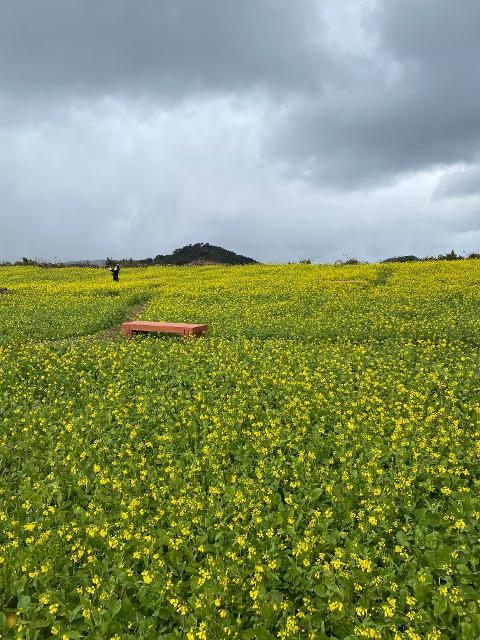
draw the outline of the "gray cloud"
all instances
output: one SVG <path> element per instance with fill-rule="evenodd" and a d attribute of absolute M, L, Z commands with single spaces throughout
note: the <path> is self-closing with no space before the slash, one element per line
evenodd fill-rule
<path fill-rule="evenodd" d="M 444 177 L 439 183 L 434 193 L 434 197 L 439 199 L 444 198 L 461 198 L 467 196 L 471 196 L 480 197 L 480 163 L 453 170 L 444 176 Z"/>
<path fill-rule="evenodd" d="M 351 71 L 346 84 L 338 82 L 321 95 L 292 100 L 279 131 L 272 132 L 271 151 L 291 158 L 290 170 L 296 171 L 301 166 L 305 176 L 319 184 L 330 185 L 341 189 L 370 188 L 387 181 L 396 179 L 400 174 L 458 163 L 474 162 L 480 143 L 480 87 L 475 69 L 480 68 L 480 51 L 477 28 L 480 23 L 480 5 L 472 0 L 458 5 L 445 0 L 427 0 L 421 3 L 410 0 L 391 0 L 381 3 L 364 17 L 372 45 L 359 56 L 344 57 L 343 62 Z"/>
<path fill-rule="evenodd" d="M 20 0 L 13 3 L 3 3 L 0 12 L 0 77 L 3 91 L 30 96 L 73 96 L 123 94 L 128 96 L 151 95 L 167 99 L 183 97 L 203 91 L 241 91 L 261 87 L 290 91 L 296 88 L 307 90 L 317 87 L 323 70 L 329 69 L 325 55 L 313 40 L 315 29 L 315 2 L 302 0 L 294 4 L 286 0 L 267 1 L 249 0 L 232 3 L 221 0 L 123 0 L 98 0 L 86 3 L 80 0 Z"/>
<path fill-rule="evenodd" d="M 100 0 L 92 4 L 75 0 L 19 0 L 0 4 L 0 260 L 24 256 L 67 259 L 113 255 L 144 257 L 169 251 L 188 242 L 210 241 L 262 260 L 284 261 L 308 257 L 335 261 L 344 253 L 371 260 L 402 253 L 435 254 L 448 250 L 479 250 L 479 201 L 480 87 L 476 81 L 480 52 L 475 30 L 480 21 L 480 5 L 471 0 L 458 5 L 445 0 L 314 0 L 249 0 L 228 3 L 223 0 Z"/>

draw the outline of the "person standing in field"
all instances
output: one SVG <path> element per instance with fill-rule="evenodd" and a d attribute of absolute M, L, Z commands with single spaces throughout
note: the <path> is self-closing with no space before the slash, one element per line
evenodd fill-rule
<path fill-rule="evenodd" d="M 119 275 L 120 267 L 117 263 L 113 268 L 110 269 L 113 279 L 114 282 L 118 282 L 119 280 Z"/>

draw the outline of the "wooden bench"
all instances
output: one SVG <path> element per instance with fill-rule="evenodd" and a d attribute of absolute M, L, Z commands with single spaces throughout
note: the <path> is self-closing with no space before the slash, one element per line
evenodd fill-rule
<path fill-rule="evenodd" d="M 142 321 L 141 320 L 127 322 L 122 324 L 122 328 L 125 334 L 125 339 L 131 339 L 133 332 L 149 332 L 172 333 L 179 334 L 184 338 L 191 336 L 197 337 L 204 334 L 208 329 L 208 325 L 204 324 L 175 323 L 165 322 Z"/>

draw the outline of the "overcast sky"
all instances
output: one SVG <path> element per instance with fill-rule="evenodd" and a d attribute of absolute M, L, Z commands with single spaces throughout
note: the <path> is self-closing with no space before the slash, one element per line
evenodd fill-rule
<path fill-rule="evenodd" d="M 160 0 L 0 0 L 0 259 L 69 259 L 117 257 L 152 257 L 192 242 L 210 242 L 263 261 L 284 262 L 306 258 L 329 263 L 347 256 L 373 261 L 401 254 L 434 255 L 448 251 L 480 251 L 480 1 L 473 0 Z"/>

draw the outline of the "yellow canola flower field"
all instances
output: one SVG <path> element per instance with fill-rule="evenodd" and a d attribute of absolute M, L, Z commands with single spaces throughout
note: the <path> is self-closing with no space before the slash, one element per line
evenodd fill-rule
<path fill-rule="evenodd" d="M 312 265 L 122 269 L 119 284 L 101 269 L 0 268 L 0 284 L 10 291 L 0 298 L 0 631 L 3 638 L 183 639 L 287 639 L 474 640 L 480 638 L 480 381 L 480 260 L 395 265 L 323 266 Z M 144 319 L 209 323 L 207 337 L 185 341 L 169 336 L 136 335 L 130 342 L 110 330 L 134 313 Z"/>

